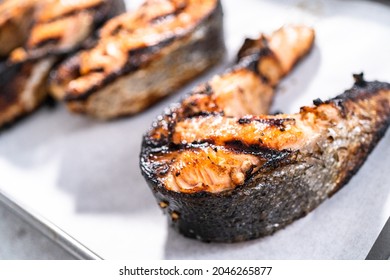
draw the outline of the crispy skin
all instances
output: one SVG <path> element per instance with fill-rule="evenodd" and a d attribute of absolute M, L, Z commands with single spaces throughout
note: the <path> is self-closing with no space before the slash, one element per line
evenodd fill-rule
<path fill-rule="evenodd" d="M 45 1 L 29 1 L 29 15 L 24 15 L 8 8 L 9 13 L 5 14 L 9 16 L 8 22 L 17 22 L 22 25 L 27 25 L 26 21 L 31 21 L 29 16 L 33 14 L 34 23 L 28 38 L 22 38 L 22 34 L 15 32 L 15 40 L 26 42 L 24 46 L 14 50 L 6 60 L 0 63 L 0 127 L 17 119 L 22 116 L 35 110 L 47 97 L 47 81 L 49 73 L 53 66 L 62 56 L 81 48 L 85 41 L 93 37 L 96 29 L 106 20 L 124 10 L 123 0 L 91 0 L 73 1 L 47 0 Z M 23 1 L 12 2 L 21 11 Z M 20 16 L 26 17 L 20 20 Z M 2 33 L 0 28 L 0 37 Z"/>
<path fill-rule="evenodd" d="M 233 68 L 198 87 L 179 104 L 175 104 L 154 122 L 152 127 L 144 136 L 140 160 L 141 170 L 159 203 L 170 216 L 170 220 L 173 226 L 185 235 L 207 241 L 218 241 L 231 242 L 254 238 L 266 234 L 263 229 L 264 223 L 253 222 L 254 217 L 250 211 L 262 212 L 261 208 L 255 209 L 259 190 L 255 185 L 258 181 L 251 181 L 255 176 L 273 168 L 285 166 L 296 159 L 296 153 L 292 149 L 303 143 L 299 139 L 306 131 L 303 120 L 299 121 L 287 115 L 271 116 L 262 115 L 268 112 L 274 93 L 274 87 L 312 47 L 314 38 L 314 30 L 303 26 L 285 26 L 269 36 L 262 35 L 256 40 L 247 39 L 239 52 L 237 64 Z"/>
<path fill-rule="evenodd" d="M 184 119 L 169 126 L 170 133 L 169 142 L 160 147 L 145 136 L 141 156 L 141 169 L 158 201 L 163 202 L 164 210 L 169 214 L 172 225 L 184 235 L 205 241 L 224 242 L 235 242 L 252 239 L 271 234 L 308 213 L 346 184 L 359 169 L 386 131 L 390 123 L 390 84 L 378 82 L 365 82 L 361 76 L 356 76 L 357 81 L 351 89 L 336 97 L 325 102 L 316 99 L 314 107 L 303 107 L 299 113 L 291 115 L 232 117 L 218 115 L 202 116 Z"/>
<path fill-rule="evenodd" d="M 147 1 L 137 10 L 117 17 L 110 21 L 102 28 L 98 42 L 93 48 L 81 52 L 61 65 L 53 75 L 51 82 L 51 91 L 56 98 L 66 101 L 69 109 L 73 112 L 87 114 L 100 119 L 109 119 L 125 115 L 135 114 L 167 95 L 173 92 L 185 83 L 218 62 L 223 57 L 225 50 L 223 37 L 222 8 L 219 0 L 178 0 L 172 1 L 162 0 L 160 1 Z"/>
<path fill-rule="evenodd" d="M 0 58 L 8 56 L 11 51 L 18 47 L 22 46 L 28 37 L 28 33 L 33 21 L 35 2 L 34 0 L 8 0 L 1 3 L 0 4 Z"/>

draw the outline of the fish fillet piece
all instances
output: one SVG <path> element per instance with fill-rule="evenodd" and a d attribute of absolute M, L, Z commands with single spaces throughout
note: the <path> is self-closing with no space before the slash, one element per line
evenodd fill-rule
<path fill-rule="evenodd" d="M 285 165 L 295 159 L 293 149 L 299 148 L 302 143 L 302 136 L 309 133 L 305 121 L 288 115 L 267 116 L 278 82 L 293 69 L 294 65 L 311 50 L 314 40 L 314 30 L 308 27 L 296 25 L 289 25 L 281 28 L 269 35 L 261 34 L 258 39 L 247 39 L 238 53 L 237 63 L 224 73 L 197 87 L 179 103 L 171 106 L 153 123 L 151 128 L 144 136 L 140 158 L 141 171 L 153 192 L 159 204 L 169 216 L 169 220 L 175 229 L 187 236 L 207 241 L 233 242 L 258 237 L 265 232 L 259 232 L 258 226 L 252 224 L 253 216 L 248 209 L 254 208 L 259 194 L 251 198 L 252 193 L 258 190 L 252 181 L 257 175 L 273 167 Z"/>
<path fill-rule="evenodd" d="M 60 65 L 52 77 L 50 89 L 56 98 L 65 101 L 69 110 L 76 113 L 86 114 L 101 119 L 110 119 L 126 115 L 130 115 L 140 112 L 165 96 L 172 93 L 184 84 L 218 62 L 224 56 L 225 50 L 223 35 L 222 8 L 219 0 L 161 0 L 157 1 L 147 1 L 137 10 L 117 17 L 108 22 L 102 29 L 96 45 L 75 55 Z"/>
<path fill-rule="evenodd" d="M 145 138 L 141 154 L 141 170 L 159 203 L 170 216 L 171 224 L 180 232 L 186 236 L 206 241 L 223 242 L 236 242 L 252 239 L 271 234 L 310 212 L 326 199 L 342 188 L 359 169 L 386 131 L 390 123 L 390 84 L 376 81 L 366 82 L 361 75 L 355 75 L 356 82 L 351 89 L 336 97 L 327 101 L 315 100 L 312 107 L 302 107 L 299 113 L 291 114 L 247 116 L 241 117 L 218 115 L 202 115 L 182 119 L 168 125 L 169 135 L 168 139 L 162 146 Z"/>
<path fill-rule="evenodd" d="M 25 38 L 21 35 L 25 30 L 23 26 L 23 32 L 15 33 L 14 40 L 23 41 L 23 45 L 12 51 L 0 64 L 0 102 L 1 106 L 0 119 L 0 127 L 17 119 L 36 109 L 45 99 L 48 93 L 47 82 L 50 72 L 54 64 L 59 61 L 62 57 L 83 47 L 86 42 L 92 42 L 96 29 L 105 21 L 124 10 L 124 3 L 120 0 L 84 0 L 80 1 L 68 0 L 47 0 L 45 1 L 27 1 L 29 5 L 28 15 L 23 15 L 19 12 L 5 13 L 10 16 L 9 22 L 20 22 L 19 16 L 23 16 L 23 21 L 34 22 L 28 29 L 30 34 Z M 16 0 L 13 5 L 19 8 L 24 1 Z M 0 37 L 3 29 L 0 23 Z M 0 5 L 0 22 L 2 9 Z M 19 23 L 26 26 L 26 23 Z"/>

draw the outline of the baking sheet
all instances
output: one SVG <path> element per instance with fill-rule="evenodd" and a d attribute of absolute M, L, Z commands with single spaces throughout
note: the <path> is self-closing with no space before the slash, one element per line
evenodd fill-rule
<path fill-rule="evenodd" d="M 55 242 L 43 235 L 14 212 L 9 210 L 7 206 L 3 204 L 0 197 L 0 240 L 1 244 L 0 249 L 0 260 L 16 260 L 20 259 L 27 260 L 40 260 L 59 259 L 68 260 L 77 259 L 72 255 L 70 254 Z"/>
<path fill-rule="evenodd" d="M 27 206 L 21 204 L 14 198 L 0 189 L 0 213 L 4 213 L 8 210 L 12 213 L 11 216 L 5 215 L 4 220 L 0 218 L 0 238 L 2 246 L 0 248 L 0 259 L 9 257 L 13 259 L 16 257 L 24 257 L 30 260 L 33 256 L 40 258 L 65 257 L 66 259 L 99 260 L 102 258 L 97 255 L 78 241 L 65 232 L 60 228 Z M 28 230 L 22 228 L 15 232 L 15 228 L 19 224 L 26 226 L 26 221 Z M 51 241 L 50 246 L 46 246 L 47 240 Z M 11 241 L 11 244 L 5 244 L 3 243 Z M 26 241 L 25 236 L 30 237 Z M 8 236 L 13 233 L 15 236 Z"/>
<path fill-rule="evenodd" d="M 232 61 L 245 36 L 256 36 L 261 32 L 269 32 L 287 23 L 305 23 L 315 27 L 317 34 L 315 46 L 312 52 L 280 86 L 272 111 L 296 112 L 301 106 L 310 104 L 316 98 L 326 99 L 340 93 L 351 86 L 353 82 L 351 74 L 363 71 L 368 80 L 390 81 L 390 6 L 376 1 L 289 1 L 224 0 L 223 4 L 225 15 L 225 29 L 228 54 L 224 63 L 196 80 L 181 91 L 143 113 L 133 117 L 105 123 L 69 114 L 61 105 L 53 110 L 43 108 L 10 129 L 0 134 L 0 188 L 56 224 L 102 257 L 108 259 L 364 259 L 390 214 L 390 180 L 388 174 L 390 159 L 390 133 L 384 137 L 356 176 L 338 193 L 307 216 L 269 237 L 239 244 L 208 244 L 182 237 L 167 226 L 166 218 L 160 210 L 140 173 L 138 165 L 141 137 L 152 121 L 168 104 L 179 99 L 195 85 L 225 68 Z M 129 6 L 134 8 L 140 1 L 132 0 Z"/>

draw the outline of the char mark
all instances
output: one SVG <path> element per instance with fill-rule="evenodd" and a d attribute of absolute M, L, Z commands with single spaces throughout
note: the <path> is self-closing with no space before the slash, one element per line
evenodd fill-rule
<path fill-rule="evenodd" d="M 105 85 L 109 84 L 113 82 L 118 78 L 136 71 L 142 66 L 149 62 L 151 57 L 165 47 L 166 47 L 173 43 L 179 36 L 170 36 L 161 41 L 156 44 L 140 48 L 134 49 L 128 51 L 128 62 L 120 69 L 114 72 L 107 74 L 102 81 L 98 84 L 96 84 L 80 94 L 76 95 L 69 93 L 65 95 L 64 100 L 67 101 L 71 101 L 76 100 L 80 101 L 88 99 L 88 97 L 101 88 Z M 78 71 L 77 75 L 72 78 L 76 79 L 81 77 L 81 73 Z"/>
<path fill-rule="evenodd" d="M 240 153 L 249 154 L 262 157 L 270 161 L 284 159 L 284 158 L 292 153 L 292 151 L 288 150 L 278 150 L 265 147 L 261 145 L 248 145 L 238 140 L 236 140 L 226 141 L 224 147 L 235 152 Z"/>
<path fill-rule="evenodd" d="M 150 20 L 150 23 L 155 24 L 155 23 L 159 23 L 168 19 L 172 17 L 174 17 L 180 14 L 187 6 L 188 5 L 184 2 L 181 2 L 175 9 L 173 12 L 171 12 L 161 15 L 155 17 Z"/>
<path fill-rule="evenodd" d="M 270 161 L 278 160 L 283 159 L 295 152 L 294 151 L 288 150 L 278 150 L 269 148 L 261 145 L 262 144 L 256 145 L 252 144 L 248 145 L 238 140 L 231 140 L 227 141 L 222 145 L 224 148 L 233 152 L 243 154 L 249 154 L 261 157 Z M 202 140 L 189 143 L 183 143 L 177 144 L 170 142 L 164 146 L 160 146 L 156 145 L 152 148 L 149 144 L 144 142 L 144 146 L 150 148 L 149 151 L 151 153 L 163 153 L 180 151 L 203 148 L 210 146 L 217 148 L 222 147 L 218 145 L 215 145 L 213 139 L 202 139 Z"/>
<path fill-rule="evenodd" d="M 92 7 L 84 9 L 74 9 L 67 12 L 58 17 L 56 17 L 46 20 L 43 22 L 37 22 L 46 24 L 47 23 L 51 23 L 61 19 L 74 16 L 80 13 L 81 12 L 87 12 L 94 13 L 98 16 L 95 17 L 99 23 L 105 17 L 109 9 L 109 5 L 108 5 L 103 2 L 100 3 Z M 116 0 L 114 0 L 115 3 Z"/>
<path fill-rule="evenodd" d="M 61 37 L 53 37 L 51 38 L 46 38 L 34 45 L 32 49 L 38 49 L 44 47 L 48 45 L 54 45 L 56 44 L 60 41 Z"/>
<path fill-rule="evenodd" d="M 163 48 L 169 45 L 174 41 L 177 36 L 170 36 L 166 38 L 165 38 L 156 44 L 147 46 L 146 47 L 142 47 L 129 50 L 128 55 L 129 55 L 130 63 L 137 64 L 141 64 L 142 62 L 142 56 L 154 54 L 156 53 Z M 135 57 L 134 61 L 132 61 L 132 57 Z"/>
<path fill-rule="evenodd" d="M 356 101 L 364 99 L 368 99 L 382 90 L 390 90 L 390 84 L 382 82 L 377 81 L 369 82 L 365 81 L 364 78 L 363 73 L 353 75 L 355 82 L 354 86 L 350 89 L 326 102 L 327 103 L 334 103 L 338 105 L 343 102 L 348 100 L 352 100 Z"/>
<path fill-rule="evenodd" d="M 276 127 L 280 129 L 284 129 L 286 124 L 289 123 L 295 123 L 295 119 L 291 118 L 270 118 L 266 119 L 260 118 L 246 117 L 242 117 L 244 118 L 241 118 L 237 121 L 240 125 L 249 124 L 252 122 L 258 122 L 264 124 L 266 124 L 272 127 Z"/>
<path fill-rule="evenodd" d="M 313 104 L 316 106 L 318 106 L 322 104 L 324 104 L 324 100 L 323 102 L 320 98 L 316 98 L 318 99 L 313 100 Z"/>
<path fill-rule="evenodd" d="M 232 69 L 228 69 L 227 73 L 235 69 L 239 69 L 244 68 L 249 70 L 256 74 L 266 83 L 268 82 L 267 78 L 259 72 L 258 65 L 261 59 L 265 57 L 270 57 L 275 55 L 269 47 L 267 39 L 263 36 L 259 39 L 254 39 L 246 38 L 244 43 L 238 53 L 237 58 L 236 65 Z"/>
<path fill-rule="evenodd" d="M 189 112 L 188 113 L 184 112 L 183 117 L 178 120 L 179 121 L 186 119 L 196 118 L 201 117 L 218 116 L 224 116 L 224 112 L 222 111 L 217 111 L 213 112 L 207 111 L 201 111 L 197 112 L 193 112 L 195 113 Z"/>

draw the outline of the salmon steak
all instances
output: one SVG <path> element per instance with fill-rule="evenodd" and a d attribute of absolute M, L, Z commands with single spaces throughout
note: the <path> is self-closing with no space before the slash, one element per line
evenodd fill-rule
<path fill-rule="evenodd" d="M 71 57 L 59 66 L 51 77 L 50 90 L 57 99 L 65 101 L 68 109 L 72 112 L 91 116 L 100 119 L 105 120 L 138 113 L 174 91 L 218 62 L 224 57 L 225 49 L 223 33 L 223 15 L 220 0 L 148 0 L 136 10 L 116 17 L 105 24 L 100 33 L 95 45 Z"/>
<path fill-rule="evenodd" d="M 315 107 L 304 107 L 299 114 L 267 115 L 274 93 L 275 86 L 312 47 L 314 39 L 314 30 L 304 26 L 286 26 L 269 35 L 262 35 L 256 40 L 247 39 L 238 54 L 238 61 L 232 68 L 196 88 L 179 103 L 173 105 L 157 118 L 148 132 L 144 135 L 140 158 L 141 171 L 157 200 L 173 227 L 186 236 L 209 242 L 237 242 L 268 235 L 306 214 L 348 181 L 383 134 L 388 123 L 388 85 L 376 82 L 368 83 L 360 79 L 353 89 L 334 99 L 324 102 L 317 100 Z M 354 146 L 349 142 L 351 133 L 355 133 Z M 367 142 L 357 140 L 363 134 Z M 374 118 L 368 119 L 370 114 L 374 114 Z"/>
<path fill-rule="evenodd" d="M 140 158 L 141 170 L 159 205 L 168 216 L 169 223 L 183 235 L 207 242 L 239 242 L 269 235 L 307 214 L 345 185 L 359 169 L 386 131 L 390 122 L 390 84 L 376 81 L 370 82 L 365 81 L 362 74 L 354 75 L 355 83 L 351 89 L 327 101 L 315 100 L 313 106 L 302 107 L 297 114 L 267 115 L 272 92 L 270 85 L 288 71 L 280 72 L 282 65 L 293 65 L 294 63 L 283 63 L 284 59 L 280 54 L 290 54 L 287 58 L 294 61 L 308 50 L 312 36 L 301 36 L 310 33 L 305 29 L 283 28 L 269 37 L 263 35 L 259 41 L 247 40 L 239 54 L 239 61 L 233 69 L 215 78 L 196 89 L 179 103 L 173 105 L 157 118 L 148 132 L 144 135 Z M 272 45 L 272 39 L 278 34 L 283 38 L 295 38 L 290 44 Z M 262 78 L 258 83 L 237 74 L 248 71 Z M 259 44 L 267 47 L 255 50 Z M 290 50 L 278 52 L 278 47 Z"/>
<path fill-rule="evenodd" d="M 97 28 L 110 18 L 124 11 L 124 2 L 120 0 L 84 0 L 80 1 L 68 0 L 47 0 L 43 1 L 9 0 L 0 5 L 0 55 L 6 55 L 0 63 L 0 127 L 36 109 L 46 98 L 48 94 L 47 82 L 49 74 L 55 63 L 62 59 L 63 57 L 84 47 L 88 44 L 93 44 Z"/>

